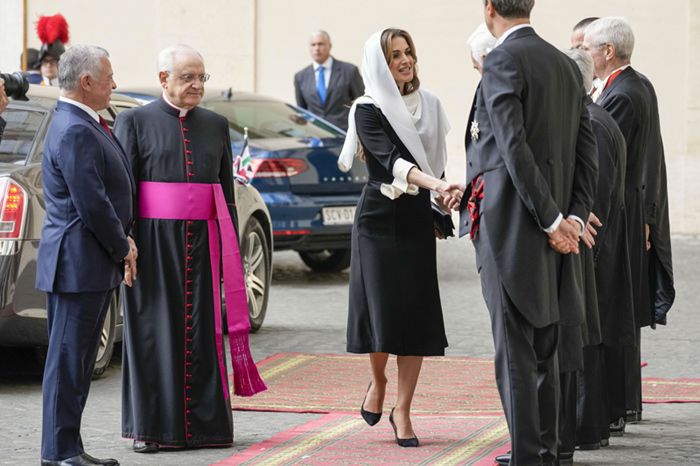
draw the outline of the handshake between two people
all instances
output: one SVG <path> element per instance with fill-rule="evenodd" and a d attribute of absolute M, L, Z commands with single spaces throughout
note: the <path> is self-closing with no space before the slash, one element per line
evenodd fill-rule
<path fill-rule="evenodd" d="M 138 274 L 137 263 L 138 254 L 138 250 L 134 241 L 132 237 L 128 236 L 127 238 L 129 245 L 129 251 L 123 260 L 124 262 L 124 277 L 123 281 L 125 285 L 131 287 L 136 279 Z"/>
<path fill-rule="evenodd" d="M 458 211 L 465 190 L 465 186 L 457 183 L 450 183 L 445 180 L 440 180 L 432 190 L 437 193 L 437 195 L 434 200 L 444 211 L 448 212 L 452 210 Z"/>

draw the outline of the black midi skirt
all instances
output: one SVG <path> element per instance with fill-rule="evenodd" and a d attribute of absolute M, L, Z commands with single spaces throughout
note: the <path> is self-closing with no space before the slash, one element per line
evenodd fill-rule
<path fill-rule="evenodd" d="M 436 248 L 429 192 L 421 189 L 417 196 L 405 194 L 395 200 L 385 197 L 376 185 L 366 185 L 358 204 L 352 232 L 348 322 L 347 331 L 347 351 L 353 353 L 387 352 L 396 355 L 429 356 L 442 356 L 447 345 L 438 285 L 436 262 Z"/>

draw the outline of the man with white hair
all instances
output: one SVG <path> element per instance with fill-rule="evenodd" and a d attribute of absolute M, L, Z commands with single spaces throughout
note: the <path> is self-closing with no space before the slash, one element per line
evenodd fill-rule
<path fill-rule="evenodd" d="M 132 224 L 134 183 L 125 154 L 98 113 L 109 106 L 111 92 L 116 87 L 107 51 L 96 46 L 76 45 L 63 54 L 58 71 L 61 94 L 46 136 L 42 166 L 43 189 L 46 203 L 46 212 L 37 259 L 36 288 L 47 292 L 49 343 L 43 381 L 43 404 L 41 466 L 118 465 L 115 459 L 96 459 L 85 452 L 80 432 L 81 418 L 86 403 L 104 321 L 115 289 L 123 280 L 129 287 L 136 276 L 136 250 L 133 240 L 128 237 Z"/>
<path fill-rule="evenodd" d="M 312 33 L 309 39 L 309 48 L 313 63 L 295 74 L 294 79 L 295 94 L 297 105 L 325 119 L 342 129 L 347 130 L 349 109 L 352 102 L 364 94 L 364 83 L 357 67 L 353 64 L 341 61 L 330 55 L 332 44 L 329 34 L 325 31 L 321 30 Z"/>
<path fill-rule="evenodd" d="M 606 357 L 606 369 L 611 380 L 619 378 L 619 374 L 624 373 L 625 390 L 610 390 L 611 435 L 623 435 L 626 410 L 641 411 L 640 329 L 653 323 L 650 305 L 646 242 L 648 231 L 644 210 L 645 174 L 648 168 L 647 150 L 650 136 L 652 103 L 648 89 L 630 64 L 634 45 L 634 35 L 629 24 L 623 17 L 604 17 L 593 22 L 586 28 L 582 48 L 590 54 L 594 63 L 595 73 L 601 80 L 600 85 L 591 93 L 594 100 L 611 114 L 625 137 L 627 152 L 627 161 L 625 181 L 625 207 L 627 218 L 627 233 L 632 284 L 632 299 L 635 322 L 635 335 L 624 340 L 619 350 Z"/>
<path fill-rule="evenodd" d="M 496 39 L 489 31 L 485 23 L 481 23 L 473 32 L 468 39 L 467 43 L 470 51 L 470 55 L 473 66 L 481 75 L 483 62 L 487 54 L 495 47 Z"/>
<path fill-rule="evenodd" d="M 249 318 L 238 243 L 232 219 L 235 215 L 232 150 L 227 119 L 199 106 L 204 94 L 204 84 L 209 78 L 201 55 L 191 47 L 178 45 L 163 50 L 158 57 L 158 77 L 164 93 L 159 99 L 147 105 L 120 114 L 115 125 L 115 134 L 127 152 L 137 184 L 137 215 L 134 236 L 140 248 L 143 268 L 139 284 L 125 293 L 122 410 L 123 437 L 134 439 L 133 450 L 140 453 L 156 453 L 160 448 L 177 449 L 199 447 L 232 446 L 233 431 L 226 362 L 222 337 L 220 269 L 223 273 L 228 329 L 236 395 L 250 396 L 264 389 L 248 347 Z"/>

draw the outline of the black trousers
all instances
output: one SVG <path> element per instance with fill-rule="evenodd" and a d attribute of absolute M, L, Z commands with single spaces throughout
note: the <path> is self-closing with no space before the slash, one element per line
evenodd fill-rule
<path fill-rule="evenodd" d="M 61 460 L 82 454 L 84 451 L 80 434 L 81 416 L 87 400 L 89 390 L 101 333 L 113 290 L 103 292 L 87 293 L 48 293 L 48 314 L 49 344 L 43 379 L 43 410 L 41 454 L 43 459 Z"/>
<path fill-rule="evenodd" d="M 625 352 L 627 347 L 623 346 L 604 346 L 605 389 L 607 395 L 609 422 L 617 421 L 621 417 L 625 417 L 626 401 Z"/>
<path fill-rule="evenodd" d="M 505 291 L 493 259 L 489 253 L 480 252 L 481 266 L 480 272 L 483 294 L 490 314 L 495 350 L 495 361 L 496 381 L 511 436 L 511 466 L 538 465 L 556 460 L 558 450 L 559 378 L 557 355 L 558 325 L 554 324 L 541 328 L 534 328 L 517 310 Z"/>
<path fill-rule="evenodd" d="M 573 453 L 576 445 L 577 405 L 577 380 L 580 374 L 579 371 L 560 372 L 560 380 L 561 394 L 559 424 L 559 452 Z"/>
<path fill-rule="evenodd" d="M 588 444 L 597 443 L 602 439 L 606 439 L 610 437 L 609 428 L 610 418 L 606 385 L 606 376 L 604 362 L 604 349 L 602 345 L 588 346 L 583 347 L 584 367 L 578 378 L 576 444 Z"/>
<path fill-rule="evenodd" d="M 625 409 L 640 412 L 642 411 L 641 365 L 641 328 L 636 328 L 635 337 L 635 346 L 629 346 L 625 347 L 624 356 L 625 392 Z"/>

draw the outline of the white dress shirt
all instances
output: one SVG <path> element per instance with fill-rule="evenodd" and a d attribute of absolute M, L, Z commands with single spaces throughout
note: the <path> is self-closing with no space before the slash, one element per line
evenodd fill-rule
<path fill-rule="evenodd" d="M 59 101 L 67 103 L 75 106 L 86 112 L 91 117 L 98 123 L 100 123 L 100 118 L 96 111 L 86 105 L 82 103 L 66 97 L 60 95 Z"/>

